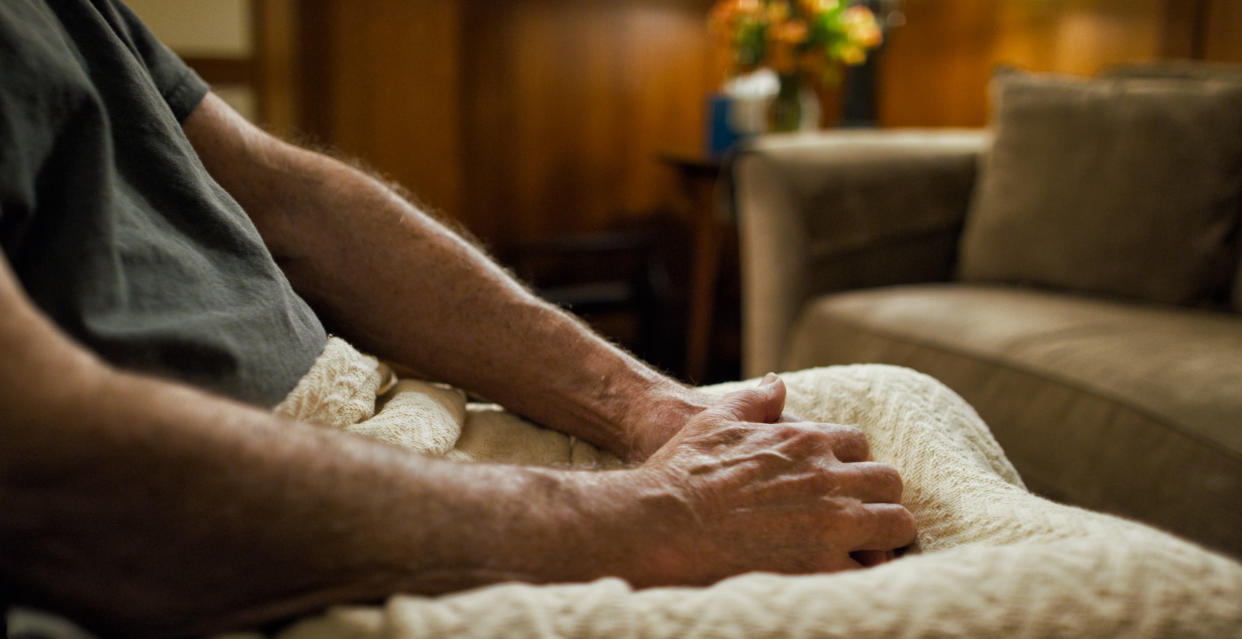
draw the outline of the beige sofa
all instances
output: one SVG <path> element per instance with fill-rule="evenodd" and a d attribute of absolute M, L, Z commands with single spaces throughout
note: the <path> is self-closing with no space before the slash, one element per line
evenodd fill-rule
<path fill-rule="evenodd" d="M 1231 308 L 1227 290 L 1216 303 L 1183 306 L 1009 283 L 960 280 L 957 259 L 964 222 L 972 204 L 981 159 L 994 139 L 989 132 L 882 130 L 764 138 L 738 157 L 733 176 L 741 239 L 744 318 L 744 366 L 746 374 L 873 361 L 902 365 L 933 375 L 961 394 L 987 422 L 1030 489 L 1053 499 L 1142 520 L 1242 558 L 1242 323 L 1237 266 L 1228 266 L 1236 287 Z"/>

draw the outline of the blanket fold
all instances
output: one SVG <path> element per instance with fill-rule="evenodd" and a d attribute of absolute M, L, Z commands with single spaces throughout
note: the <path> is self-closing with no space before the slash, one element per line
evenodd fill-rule
<path fill-rule="evenodd" d="M 903 501 L 920 522 L 915 552 L 873 569 L 826 575 L 785 576 L 759 573 L 739 576 L 706 588 L 666 588 L 635 591 L 618 579 L 566 585 L 503 584 L 436 598 L 396 594 L 382 607 L 339 607 L 289 628 L 279 639 L 469 637 L 809 638 L 816 637 L 1003 637 L 1010 639 L 1069 637 L 1187 638 L 1242 637 L 1242 565 L 1145 525 L 1048 501 L 1029 493 L 978 415 L 954 393 L 928 376 L 894 366 L 862 365 L 787 373 L 788 408 L 810 420 L 858 425 L 868 434 L 876 459 L 896 466 L 906 483 Z M 378 396 L 386 372 L 382 365 L 341 343 L 331 343 L 315 369 L 279 408 L 281 412 L 437 456 L 461 460 L 608 467 L 619 462 L 588 445 L 528 423 L 492 405 L 470 405 L 458 390 L 406 379 Z M 722 393 L 740 386 L 728 383 L 707 390 Z"/>

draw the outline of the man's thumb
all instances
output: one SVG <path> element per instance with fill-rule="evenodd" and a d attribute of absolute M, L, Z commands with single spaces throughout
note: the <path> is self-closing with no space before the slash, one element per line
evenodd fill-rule
<path fill-rule="evenodd" d="M 774 423 L 781 418 L 786 396 L 786 386 L 774 373 L 769 373 L 760 381 L 758 386 L 729 393 L 722 398 L 719 408 L 724 415 L 733 420 L 745 422 Z"/>

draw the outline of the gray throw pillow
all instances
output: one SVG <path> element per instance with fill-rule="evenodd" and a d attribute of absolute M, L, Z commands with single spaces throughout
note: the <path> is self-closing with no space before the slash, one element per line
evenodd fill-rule
<path fill-rule="evenodd" d="M 995 75 L 992 82 L 994 144 L 982 161 L 980 178 L 962 238 L 959 276 L 964 280 L 1017 282 L 1178 304 L 1220 300 L 1231 280 L 1236 255 L 1231 242 L 1242 201 L 1242 86 L 1226 81 L 1167 78 L 1082 78 L 1008 72 Z"/>

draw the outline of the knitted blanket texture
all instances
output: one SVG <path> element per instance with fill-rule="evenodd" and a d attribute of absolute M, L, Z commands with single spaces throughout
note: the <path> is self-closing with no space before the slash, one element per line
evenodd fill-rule
<path fill-rule="evenodd" d="M 903 503 L 915 514 L 920 528 L 915 548 L 901 559 L 871 569 L 824 575 L 789 576 L 755 573 L 732 578 L 709 587 L 634 590 L 618 578 L 564 585 L 502 584 L 446 596 L 426 597 L 395 593 L 383 606 L 339 607 L 298 623 L 279 634 L 280 639 L 482 637 L 662 638 L 675 639 L 998 637 L 1009 639 L 1068 637 L 1187 638 L 1242 638 L 1242 565 L 1143 524 L 1051 502 L 1029 493 L 982 421 L 962 399 L 932 378 L 907 369 L 874 364 L 810 370 L 782 375 L 788 387 L 787 408 L 809 420 L 857 425 L 868 434 L 875 458 L 898 468 L 906 485 Z M 460 390 L 414 380 L 395 381 L 385 366 L 334 338 L 311 372 L 276 410 L 284 414 L 378 439 L 422 453 L 458 460 L 605 468 L 619 464 L 615 457 L 561 434 L 535 426 L 492 405 L 471 404 Z M 707 389 L 722 393 L 742 386 L 736 382 Z"/>

